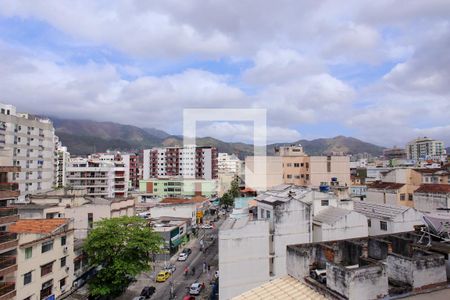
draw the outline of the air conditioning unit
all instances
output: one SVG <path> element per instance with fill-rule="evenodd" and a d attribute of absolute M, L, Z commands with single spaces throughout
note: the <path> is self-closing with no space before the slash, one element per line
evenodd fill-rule
<path fill-rule="evenodd" d="M 68 271 L 69 273 L 70 267 L 67 266 L 65 270 L 67 273 Z"/>
<path fill-rule="evenodd" d="M 66 286 L 62 286 L 64 287 L 61 287 L 61 291 L 63 294 L 66 290 Z"/>
<path fill-rule="evenodd" d="M 79 284 L 78 280 L 77 282 L 76 280 L 74 283 L 73 281 L 73 286 L 74 288 L 78 288 Z"/>
<path fill-rule="evenodd" d="M 63 249 L 63 252 L 66 253 L 68 252 L 68 248 L 66 245 Z"/>

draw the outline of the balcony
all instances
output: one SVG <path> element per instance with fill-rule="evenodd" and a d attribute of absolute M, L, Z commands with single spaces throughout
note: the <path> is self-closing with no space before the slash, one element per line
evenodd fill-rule
<path fill-rule="evenodd" d="M 16 208 L 8 207 L 3 207 L 1 208 L 0 209 L 0 224 L 4 224 L 11 223 L 17 221 L 18 217 L 17 213 L 18 213 Z"/>
<path fill-rule="evenodd" d="M 11 273 L 16 271 L 17 270 L 16 257 L 14 256 L 0 256 L 0 276 L 4 276 Z"/>
<path fill-rule="evenodd" d="M 3 182 L 4 183 L 0 183 L 0 198 L 14 198 L 19 196 L 20 195 L 19 186 L 17 183 L 13 183 Z"/>
<path fill-rule="evenodd" d="M 0 300 L 3 300 L 12 299 L 16 296 L 15 283 L 9 282 L 0 282 Z"/>
<path fill-rule="evenodd" d="M 7 249 L 9 249 L 17 246 L 18 244 L 18 240 L 17 235 L 16 233 L 2 232 L 0 234 L 0 251 Z"/>

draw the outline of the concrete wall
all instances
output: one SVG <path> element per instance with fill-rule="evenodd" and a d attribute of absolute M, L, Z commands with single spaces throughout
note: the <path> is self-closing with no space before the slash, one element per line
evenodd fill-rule
<path fill-rule="evenodd" d="M 187 204 L 165 205 L 160 205 L 150 208 L 150 214 L 152 218 L 157 218 L 167 216 L 185 218 L 191 218 L 191 224 L 196 224 L 196 208 L 198 204 L 194 203 L 192 204 Z"/>
<path fill-rule="evenodd" d="M 446 267 L 444 258 L 442 255 L 434 254 L 421 254 L 424 256 L 417 256 L 421 252 L 416 252 L 414 257 L 409 257 L 403 256 L 393 253 L 387 256 L 388 274 L 389 278 L 392 278 L 410 284 L 414 290 L 419 290 L 428 287 L 444 283 L 446 283 Z"/>
<path fill-rule="evenodd" d="M 327 274 L 327 287 L 337 292 L 351 300 L 370 299 L 378 299 L 388 295 L 388 279 L 385 266 L 381 264 L 366 266 L 355 269 L 346 269 L 345 266 L 328 263 L 326 264 Z"/>
<path fill-rule="evenodd" d="M 326 224 L 322 224 L 322 226 L 314 226 L 314 238 L 321 238 L 321 240 L 314 240 L 314 242 L 325 241 L 330 241 L 335 240 L 356 238 L 368 236 L 368 231 L 367 218 L 363 215 L 356 212 L 351 212 L 333 225 Z M 316 229 L 322 232 L 316 234 Z"/>
<path fill-rule="evenodd" d="M 427 212 L 432 212 L 439 208 L 450 208 L 450 194 L 440 193 L 413 193 L 414 204 L 415 208 L 420 211 Z"/>
<path fill-rule="evenodd" d="M 310 185 L 315 186 L 319 186 L 321 182 L 330 182 L 332 177 L 336 177 L 340 184 L 341 185 L 351 185 L 350 172 L 350 161 L 348 156 L 331 156 L 329 161 L 327 156 L 310 156 Z M 329 173 L 327 166 L 328 162 L 332 163 L 331 164 L 331 168 Z"/>
<path fill-rule="evenodd" d="M 255 221 L 247 223 L 244 227 L 240 228 L 223 230 L 219 230 L 219 259 L 220 281 L 219 291 L 220 299 L 227 300 L 244 292 L 265 283 L 270 279 L 269 270 L 269 223 L 266 221 Z"/>
<path fill-rule="evenodd" d="M 380 235 L 396 233 L 412 231 L 415 225 L 420 225 L 424 223 L 422 216 L 424 215 L 413 208 L 410 208 L 402 214 L 397 215 L 397 217 L 391 220 L 376 218 L 372 217 L 370 218 L 371 222 L 371 227 L 368 228 L 369 232 L 369 235 L 373 236 Z M 381 230 L 380 225 L 380 221 L 387 222 L 387 230 Z"/>
<path fill-rule="evenodd" d="M 302 202 L 296 200 L 292 200 L 276 209 L 273 215 L 274 219 L 274 234 L 273 238 L 274 240 L 273 245 L 275 254 L 274 259 L 273 272 L 276 277 L 280 277 L 287 274 L 286 265 L 286 249 L 288 245 L 307 243 L 312 241 L 312 234 L 310 225 L 312 221 L 311 216 L 310 207 Z"/>

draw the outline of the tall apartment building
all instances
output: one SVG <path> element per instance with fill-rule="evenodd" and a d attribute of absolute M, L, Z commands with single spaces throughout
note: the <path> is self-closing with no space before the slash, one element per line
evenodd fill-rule
<path fill-rule="evenodd" d="M 57 136 L 55 136 L 55 144 L 54 167 L 54 181 L 53 186 L 56 188 L 60 188 L 65 187 L 67 183 L 66 180 L 66 175 L 68 163 L 70 158 L 70 154 L 67 149 L 67 147 L 62 146 L 62 144 Z"/>
<path fill-rule="evenodd" d="M 35 192 L 47 191 L 51 189 L 53 185 L 54 169 L 54 129 L 50 120 L 33 116 L 29 114 L 16 112 L 16 107 L 10 105 L 0 104 L 0 149 L 11 149 L 12 153 L 13 165 L 21 167 L 21 172 L 14 173 L 13 178 L 18 184 L 22 196 Z"/>
<path fill-rule="evenodd" d="M 168 177 L 181 176 L 185 178 L 206 179 L 208 180 L 217 178 L 218 174 L 218 163 L 217 158 L 218 156 L 217 149 L 213 147 L 199 147 L 192 145 L 191 146 L 158 148 L 146 149 L 143 152 L 143 179 L 146 180 L 153 178 Z"/>
<path fill-rule="evenodd" d="M 16 277 L 15 273 L 17 269 L 17 252 L 18 240 L 16 234 L 9 231 L 9 227 L 18 220 L 18 216 L 17 209 L 7 206 L 12 202 L 20 195 L 17 184 L 12 182 L 13 174 L 20 172 L 20 167 L 16 166 L 12 166 L 12 157 L 5 156 L 0 158 L 0 299 L 13 299 L 16 295 Z M 6 150 L 0 150 L 1 151 L 8 151 Z"/>
<path fill-rule="evenodd" d="M 126 169 L 124 163 L 121 161 L 102 160 L 97 158 L 75 158 L 70 160 L 67 170 L 67 185 L 78 188 L 82 187 L 87 188 L 87 195 L 90 196 L 106 198 L 127 197 L 128 193 L 128 179 L 126 175 Z"/>
<path fill-rule="evenodd" d="M 234 154 L 223 153 L 219 153 L 218 156 L 218 173 L 221 174 L 233 174 L 240 175 L 242 171 L 243 167 L 243 162 Z"/>
<path fill-rule="evenodd" d="M 308 156 L 303 150 L 302 145 L 293 145 L 291 146 L 284 146 L 275 149 L 276 154 L 280 156 L 282 160 L 283 178 L 283 182 L 286 184 L 293 184 L 303 186 L 319 186 L 323 183 L 329 184 L 333 182 L 339 183 L 341 185 L 350 185 L 351 181 L 350 176 L 350 160 L 348 156 Z"/>
<path fill-rule="evenodd" d="M 121 154 L 121 157 L 126 169 L 128 173 L 129 183 L 129 187 L 133 189 L 135 189 L 139 188 L 139 180 L 142 179 L 141 177 L 139 159 L 139 155 L 136 153 L 124 153 L 126 154 Z"/>
<path fill-rule="evenodd" d="M 432 158 L 438 158 L 446 154 L 444 143 L 441 141 L 436 140 L 426 137 L 418 138 L 408 143 L 406 147 L 407 157 L 409 159 L 418 160 Z"/>

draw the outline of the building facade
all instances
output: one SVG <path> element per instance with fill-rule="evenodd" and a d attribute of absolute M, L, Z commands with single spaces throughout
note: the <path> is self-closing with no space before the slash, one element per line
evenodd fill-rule
<path fill-rule="evenodd" d="M 175 176 L 182 176 L 183 178 L 198 179 L 207 179 L 205 180 L 217 179 L 218 173 L 218 153 L 216 148 L 212 147 L 199 147 L 191 145 L 193 146 L 159 148 L 145 149 L 143 152 L 143 179 L 147 180 L 151 178 L 155 178 Z"/>
<path fill-rule="evenodd" d="M 408 158 L 416 161 L 421 160 L 438 158 L 439 159 L 446 154 L 444 143 L 441 141 L 436 140 L 426 137 L 418 138 L 408 143 L 406 147 L 407 157 Z"/>
<path fill-rule="evenodd" d="M 217 180 L 188 179 L 186 179 L 179 177 L 174 178 L 167 178 L 143 180 L 140 181 L 140 192 L 143 194 L 141 198 L 155 198 L 178 197 L 188 197 L 199 196 L 212 197 L 218 194 L 218 184 Z"/>
<path fill-rule="evenodd" d="M 53 184 L 54 188 L 62 188 L 66 186 L 67 182 L 66 177 L 67 169 L 70 158 L 70 154 L 67 149 L 67 147 L 63 147 L 57 136 L 55 136 L 55 144 L 54 167 L 54 182 Z"/>
<path fill-rule="evenodd" d="M 128 193 L 128 183 L 125 166 L 123 162 L 119 161 L 94 158 L 96 159 L 86 158 L 74 158 L 69 161 L 67 169 L 67 183 L 70 187 L 79 188 L 87 188 L 87 196 L 108 198 L 127 197 Z"/>
<path fill-rule="evenodd" d="M 16 223 L 10 226 L 10 231 L 18 235 L 19 244 L 17 251 L 17 277 L 16 279 L 17 299 L 48 299 L 52 297 L 58 298 L 70 290 L 74 279 L 73 275 L 74 245 L 73 226 L 70 219 L 50 219 L 18 220 Z"/>
<path fill-rule="evenodd" d="M 0 148 L 11 150 L 13 166 L 21 167 L 21 171 L 14 173 L 13 178 L 18 184 L 21 192 L 21 196 L 18 200 L 25 200 L 25 196 L 32 193 L 50 190 L 53 186 L 54 180 L 54 127 L 49 119 L 40 118 L 26 113 L 17 113 L 15 107 L 11 105 L 0 104 Z"/>
<path fill-rule="evenodd" d="M 232 174 L 239 175 L 242 173 L 243 163 L 236 155 L 232 154 L 231 155 L 227 153 L 219 153 L 218 156 L 218 173 L 221 174 Z"/>

